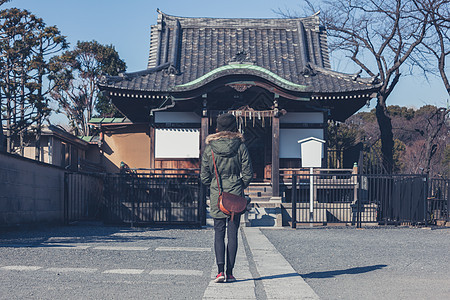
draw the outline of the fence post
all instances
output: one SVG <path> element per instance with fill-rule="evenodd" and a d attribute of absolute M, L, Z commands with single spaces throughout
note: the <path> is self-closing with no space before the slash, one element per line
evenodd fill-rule
<path fill-rule="evenodd" d="M 296 228 L 297 210 L 296 204 L 297 200 L 297 196 L 296 185 L 297 187 L 296 179 L 297 179 L 295 174 L 293 174 L 292 177 L 292 193 L 291 197 L 292 211 L 291 216 L 292 214 L 291 220 L 292 218 L 292 228 Z"/>
<path fill-rule="evenodd" d="M 64 172 L 64 193 L 63 212 L 63 221 L 65 225 L 68 225 L 69 223 L 69 209 L 68 205 L 69 201 L 69 192 L 68 173 L 66 172 Z"/>
<path fill-rule="evenodd" d="M 444 186 L 447 185 L 447 215 L 446 222 L 450 222 L 450 180 L 446 180 L 448 181 L 444 181 Z M 445 197 L 445 193 L 444 191 L 444 195 Z"/>
<path fill-rule="evenodd" d="M 428 214 L 427 210 L 428 204 L 428 191 L 429 193 L 428 184 L 428 176 L 427 174 L 424 178 L 423 176 L 423 182 L 424 196 L 424 218 L 425 226 L 428 226 Z"/>
<path fill-rule="evenodd" d="M 361 214 L 361 203 L 362 199 L 361 194 L 361 177 L 357 175 L 353 175 L 351 176 L 356 176 L 358 184 L 357 188 L 357 192 L 358 198 L 356 199 L 357 205 L 357 228 L 361 228 L 362 227 Z"/>
<path fill-rule="evenodd" d="M 206 186 L 201 183 L 200 184 L 202 195 L 200 206 L 200 211 L 202 223 L 201 224 L 202 226 L 206 226 Z"/>
<path fill-rule="evenodd" d="M 310 193 L 309 198 L 310 202 L 309 213 L 309 218 L 310 226 L 311 228 L 313 226 L 314 218 L 314 179 L 315 179 L 313 175 L 314 173 L 312 166 L 310 169 L 309 181 L 310 183 Z"/>
<path fill-rule="evenodd" d="M 131 198 L 132 210 L 131 223 L 131 227 L 134 227 L 135 213 L 135 193 L 136 189 L 135 184 L 135 180 L 134 176 L 131 176 L 131 191 L 128 193 L 127 193 L 132 199 Z"/>

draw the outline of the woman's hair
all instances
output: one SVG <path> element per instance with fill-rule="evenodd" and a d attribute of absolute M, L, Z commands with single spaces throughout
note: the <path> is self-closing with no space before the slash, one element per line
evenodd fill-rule
<path fill-rule="evenodd" d="M 227 131 L 236 132 L 237 130 L 237 124 L 235 116 L 229 113 L 224 113 L 226 114 L 219 115 L 217 119 L 217 130 L 220 131 Z"/>

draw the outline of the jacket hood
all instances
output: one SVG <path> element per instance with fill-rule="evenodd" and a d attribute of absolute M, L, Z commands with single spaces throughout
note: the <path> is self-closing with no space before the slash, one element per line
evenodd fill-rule
<path fill-rule="evenodd" d="M 239 148 L 240 144 L 244 142 L 244 138 L 242 134 L 238 132 L 221 131 L 217 133 L 206 136 L 206 144 L 209 144 L 214 152 L 215 155 L 224 156 L 226 157 L 233 156 L 236 154 Z"/>

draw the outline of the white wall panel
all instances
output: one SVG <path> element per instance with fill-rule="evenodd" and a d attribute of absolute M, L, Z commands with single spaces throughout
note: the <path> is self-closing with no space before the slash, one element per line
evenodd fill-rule
<path fill-rule="evenodd" d="M 200 146 L 199 142 L 199 138 L 200 134 L 198 129 L 155 129 L 155 158 L 199 158 Z"/>
<path fill-rule="evenodd" d="M 280 158 L 301 158 L 300 150 L 300 146 L 297 141 L 310 137 L 315 137 L 323 140 L 323 133 L 324 133 L 323 129 L 280 129 Z"/>

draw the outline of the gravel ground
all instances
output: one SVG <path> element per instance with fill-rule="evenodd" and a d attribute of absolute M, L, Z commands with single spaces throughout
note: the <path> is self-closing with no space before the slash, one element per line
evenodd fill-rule
<path fill-rule="evenodd" d="M 4 232 L 0 232 L 0 299 L 200 299 L 210 280 L 211 268 L 214 264 L 213 229 L 141 228 L 109 227 L 80 225 L 65 227 L 44 227 Z M 366 229 L 344 228 L 261 229 L 280 252 L 322 299 L 449 299 L 450 291 L 450 229 L 431 230 L 427 229 L 387 228 Z M 158 275 L 150 272 L 160 270 L 196 271 L 198 275 Z M 208 249 L 212 251 L 156 251 L 160 247 L 186 247 Z M 93 249 L 99 247 L 144 247 L 150 249 L 143 251 L 103 250 Z M 144 270 L 139 274 L 106 274 L 102 272 L 117 269 Z M 49 271 L 49 268 L 64 268 L 90 268 L 93 272 Z M 39 270 L 11 270 L 3 268 L 10 266 L 40 266 Z M 256 284 L 257 299 L 265 299 L 265 294 Z M 249 260 L 253 275 L 257 276 L 250 254 Z M 64 244 L 67 248 L 62 248 L 57 244 Z"/>
<path fill-rule="evenodd" d="M 214 262 L 214 251 L 154 251 L 159 247 L 184 247 L 208 249 L 212 248 L 213 231 L 209 229 L 134 228 L 93 226 L 73 226 L 69 227 L 41 228 L 31 230 L 0 233 L 0 273 L 2 280 L 0 287 L 0 299 L 200 299 L 210 280 L 211 268 Z M 99 250 L 93 249 L 98 246 L 117 247 L 146 247 L 151 249 L 143 251 Z M 150 274 L 151 271 L 163 270 L 196 271 L 194 275 L 171 275 Z M 104 270 L 134 269 L 145 270 L 140 274 L 104 274 Z M 96 270 L 91 272 L 56 272 L 48 271 L 49 268 L 83 268 Z M 38 266 L 42 268 L 34 271 L 26 270 L 21 271 L 1 269 L 6 266 Z M 89 249 L 62 249 L 56 245 L 61 243 L 70 246 L 85 246 Z"/>
<path fill-rule="evenodd" d="M 450 299 L 450 228 L 434 230 L 415 228 L 380 228 L 366 229 L 344 228 L 320 228 L 314 229 L 288 229 L 277 230 L 271 229 L 262 230 L 276 248 L 322 299 Z"/>

